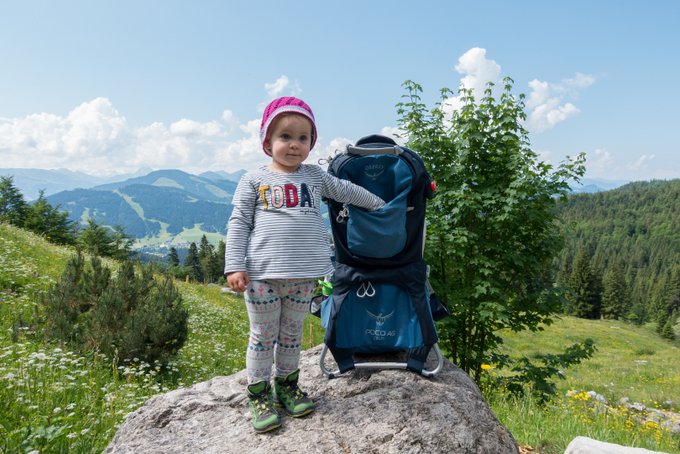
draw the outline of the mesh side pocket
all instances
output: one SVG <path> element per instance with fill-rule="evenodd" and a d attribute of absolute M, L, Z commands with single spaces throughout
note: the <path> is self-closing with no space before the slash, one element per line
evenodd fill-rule
<path fill-rule="evenodd" d="M 320 316 L 323 329 L 328 329 L 329 324 L 331 321 L 331 315 L 332 310 L 333 300 L 332 296 L 329 296 L 322 301 L 320 307 Z"/>

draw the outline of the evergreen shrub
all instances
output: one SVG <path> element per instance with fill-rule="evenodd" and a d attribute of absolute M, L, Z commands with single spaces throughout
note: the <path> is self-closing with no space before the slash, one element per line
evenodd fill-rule
<path fill-rule="evenodd" d="M 135 272 L 135 265 L 130 261 L 123 262 L 115 277 L 98 257 L 92 256 L 87 263 L 81 253 L 71 258 L 58 282 L 49 288 L 43 299 L 46 314 L 45 333 L 48 337 L 61 340 L 82 351 L 94 349 L 104 354 L 115 362 L 137 359 L 152 364 L 157 361 L 165 363 L 175 355 L 187 339 L 188 329 L 188 312 L 184 307 L 181 295 L 169 277 L 156 279 L 150 266 L 142 266 L 140 272 Z"/>

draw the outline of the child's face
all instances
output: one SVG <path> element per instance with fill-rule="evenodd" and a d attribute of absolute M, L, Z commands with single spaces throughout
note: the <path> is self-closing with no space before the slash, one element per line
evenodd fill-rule
<path fill-rule="evenodd" d="M 271 132 L 264 142 L 265 149 L 270 153 L 272 157 L 271 170 L 288 173 L 293 172 L 304 162 L 309 155 L 312 137 L 312 125 L 310 121 L 302 115 L 292 114 L 288 114 L 277 118 L 271 128 Z"/>

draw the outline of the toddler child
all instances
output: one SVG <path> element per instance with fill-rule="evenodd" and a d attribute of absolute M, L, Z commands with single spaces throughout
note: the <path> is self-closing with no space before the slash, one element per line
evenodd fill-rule
<path fill-rule="evenodd" d="M 314 402 L 298 387 L 299 365 L 303 326 L 317 280 L 333 271 L 327 233 L 320 210 L 321 197 L 371 210 L 381 209 L 385 201 L 353 183 L 332 176 L 316 165 L 303 164 L 317 140 L 317 132 L 313 112 L 305 102 L 295 97 L 283 97 L 274 100 L 265 108 L 259 133 L 263 149 L 271 158 L 270 164 L 241 177 L 232 201 L 233 211 L 228 223 L 225 275 L 232 290 L 243 293 L 250 321 L 249 342 L 246 357 L 248 385 L 246 390 L 255 431 L 261 434 L 281 426 L 279 415 L 273 405 L 281 407 L 292 417 L 302 417 L 314 411 Z M 272 393 L 270 382 L 272 363 L 275 367 Z"/>

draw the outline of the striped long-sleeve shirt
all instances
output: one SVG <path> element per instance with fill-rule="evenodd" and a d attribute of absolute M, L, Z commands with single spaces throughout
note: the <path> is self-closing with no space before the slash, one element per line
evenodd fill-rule
<path fill-rule="evenodd" d="M 320 210 L 321 198 L 324 197 L 371 210 L 379 209 L 384 205 L 384 201 L 367 190 L 348 181 L 331 176 L 318 166 L 302 164 L 294 173 L 277 173 L 264 168 L 246 174 L 241 178 L 232 201 L 233 211 L 228 223 L 225 262 L 225 273 L 246 271 L 252 280 L 314 278 L 330 274 L 333 269 L 330 259 L 329 235 L 324 225 Z"/>

